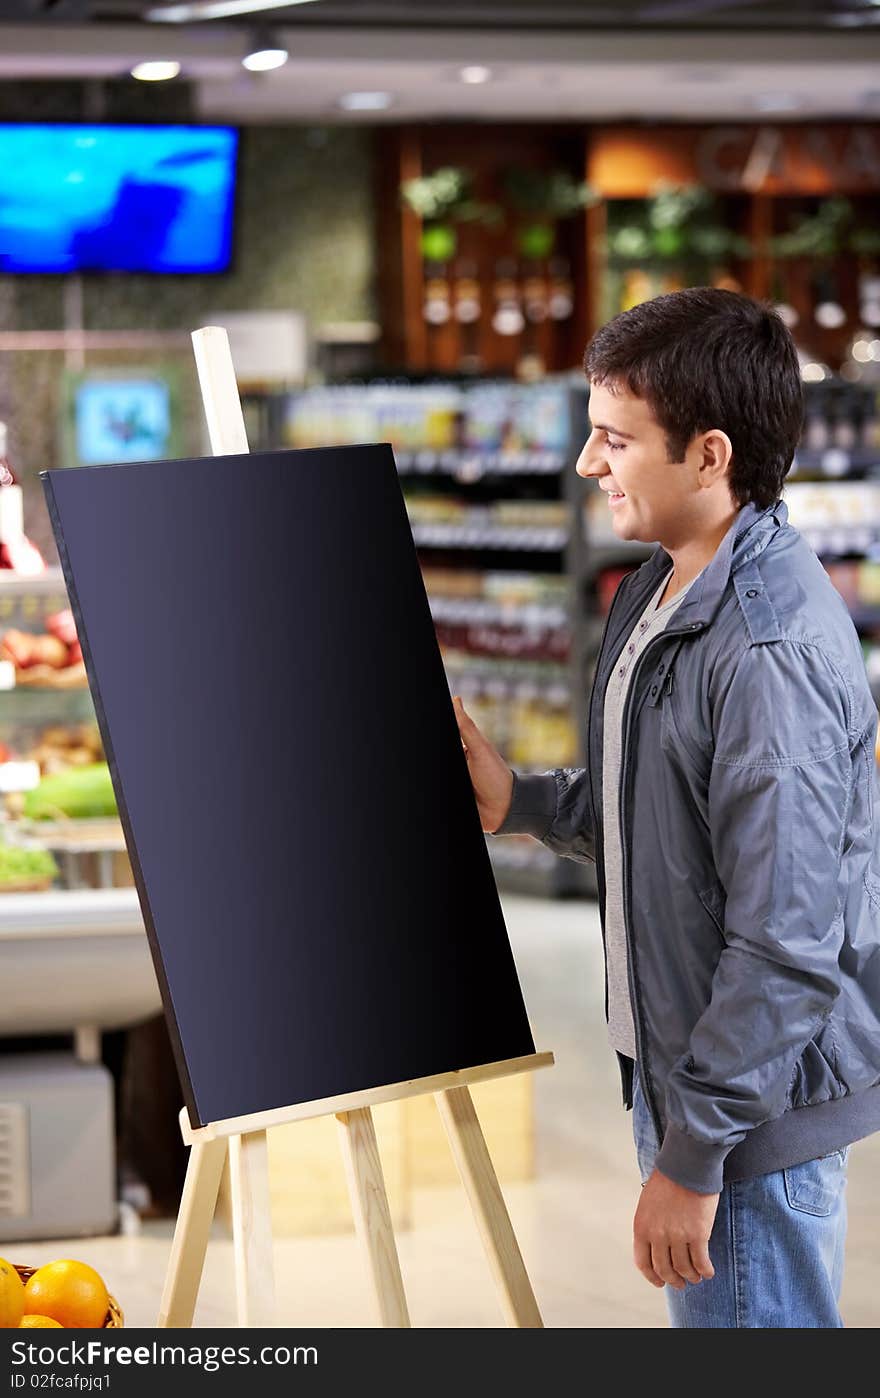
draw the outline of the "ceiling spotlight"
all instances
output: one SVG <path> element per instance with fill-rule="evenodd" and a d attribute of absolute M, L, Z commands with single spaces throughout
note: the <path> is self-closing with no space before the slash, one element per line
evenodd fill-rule
<path fill-rule="evenodd" d="M 295 4 L 312 3 L 314 0 L 192 0 L 188 3 L 155 6 L 146 11 L 145 18 L 152 22 L 183 23 L 235 17 L 242 14 L 262 12 L 271 9 L 286 8 Z"/>
<path fill-rule="evenodd" d="M 252 36 L 248 51 L 242 59 L 243 66 L 250 72 L 267 72 L 282 66 L 288 61 L 288 52 L 277 40 L 274 36 L 264 31 Z"/>
<path fill-rule="evenodd" d="M 384 110 L 392 105 L 392 97 L 388 92 L 352 92 L 345 94 L 339 98 L 339 104 L 343 109 L 353 111 Z"/>
<path fill-rule="evenodd" d="M 487 67 L 479 65 L 470 65 L 462 68 L 459 73 L 460 80 L 465 83 L 472 84 L 479 84 L 484 83 L 490 80 L 492 76 L 491 70 Z"/>
<path fill-rule="evenodd" d="M 178 76 L 181 69 L 180 63 L 176 61 L 144 61 L 133 66 L 130 71 L 132 77 L 141 81 L 156 82 L 167 81 Z"/>

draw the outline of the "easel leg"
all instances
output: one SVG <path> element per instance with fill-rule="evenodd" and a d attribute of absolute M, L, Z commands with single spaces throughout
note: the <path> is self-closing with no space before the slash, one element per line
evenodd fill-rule
<path fill-rule="evenodd" d="M 434 1095 L 464 1187 L 468 1195 L 500 1296 L 507 1325 L 526 1328 L 543 1328 L 543 1323 L 468 1089 L 464 1086 L 444 1090 Z"/>
<path fill-rule="evenodd" d="M 275 1322 L 275 1296 L 268 1165 L 268 1144 L 265 1130 L 229 1137 L 230 1173 L 237 1308 L 239 1326 L 273 1326 Z"/>
<path fill-rule="evenodd" d="M 226 1153 L 226 1139 L 191 1145 L 187 1170 L 157 1322 L 159 1327 L 191 1327 Z"/>
<path fill-rule="evenodd" d="M 336 1114 L 343 1156 L 356 1229 L 365 1256 L 378 1309 L 380 1324 L 386 1327 L 407 1328 L 410 1322 L 371 1111 L 368 1107 Z"/>

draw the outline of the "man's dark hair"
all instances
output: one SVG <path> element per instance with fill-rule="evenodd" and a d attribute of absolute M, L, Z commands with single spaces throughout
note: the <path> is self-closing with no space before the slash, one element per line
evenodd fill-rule
<path fill-rule="evenodd" d="M 615 316 L 593 336 L 585 351 L 584 369 L 589 381 L 611 389 L 620 384 L 648 403 L 665 434 L 669 460 L 681 461 L 693 436 L 716 427 L 731 439 L 733 453 L 728 484 L 740 507 L 751 501 L 762 509 L 778 500 L 801 434 L 804 406 L 800 368 L 792 336 L 771 306 L 730 290 L 700 287 L 660 295 Z"/>

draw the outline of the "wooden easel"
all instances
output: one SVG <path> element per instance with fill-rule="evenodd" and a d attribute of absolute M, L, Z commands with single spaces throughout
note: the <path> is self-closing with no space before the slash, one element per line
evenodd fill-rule
<path fill-rule="evenodd" d="M 546 1052 L 225 1120 L 192 1130 L 185 1108 L 180 1115 L 182 1135 L 190 1154 L 158 1319 L 159 1327 L 191 1327 L 224 1165 L 228 1151 L 238 1323 L 242 1326 L 276 1324 L 266 1129 L 270 1127 L 324 1115 L 335 1115 L 357 1234 L 367 1268 L 381 1326 L 408 1327 L 410 1322 L 371 1111 L 373 1105 L 427 1093 L 433 1094 L 486 1251 L 508 1326 L 541 1328 L 542 1320 L 471 1098 L 469 1085 L 553 1065 L 553 1053 Z M 209 327 L 192 333 L 212 452 L 218 455 L 249 451 L 227 335 L 223 328 Z"/>

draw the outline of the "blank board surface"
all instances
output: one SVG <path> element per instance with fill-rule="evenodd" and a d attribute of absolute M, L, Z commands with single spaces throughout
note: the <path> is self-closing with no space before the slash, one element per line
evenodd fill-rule
<path fill-rule="evenodd" d="M 86 664 L 192 1126 L 533 1053 L 533 1043 L 391 449 L 374 445 L 42 471 L 41 476 Z"/>

